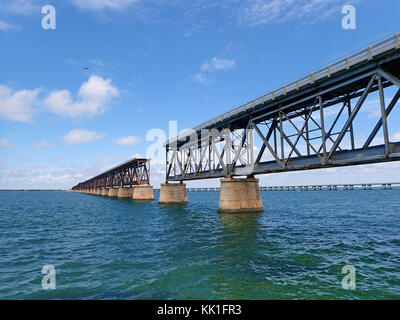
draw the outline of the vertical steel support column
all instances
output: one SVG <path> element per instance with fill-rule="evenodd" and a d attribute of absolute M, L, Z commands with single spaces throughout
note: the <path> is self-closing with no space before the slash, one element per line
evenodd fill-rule
<path fill-rule="evenodd" d="M 246 129 L 246 135 L 248 139 L 248 141 L 249 147 L 248 145 L 249 154 L 248 161 L 250 162 L 252 170 L 251 168 L 252 173 L 254 170 L 254 163 L 255 165 L 254 158 L 254 130 L 252 127 L 248 127 L 250 128 Z"/>
<path fill-rule="evenodd" d="M 353 123 L 351 121 L 350 128 L 350 133 L 351 147 L 353 151 L 355 148 L 354 131 L 353 127 Z M 350 118 L 352 112 L 351 107 L 351 100 L 352 99 L 348 98 L 347 103 L 348 114 L 348 118 Z"/>
<path fill-rule="evenodd" d="M 306 138 L 308 142 L 309 140 L 309 132 L 308 117 L 308 113 L 306 109 L 305 110 L 305 120 L 306 124 L 305 122 Z M 307 154 L 309 157 L 311 153 L 310 152 L 310 147 L 308 143 L 307 144 Z"/>
<path fill-rule="evenodd" d="M 232 145 L 231 130 L 227 128 L 227 129 L 223 130 L 225 131 L 225 148 L 226 162 L 227 174 L 230 175 L 230 169 L 229 169 L 232 162 L 231 155 Z"/>
<path fill-rule="evenodd" d="M 387 120 L 386 109 L 385 105 L 384 94 L 381 76 L 378 76 L 378 82 L 379 90 L 380 102 L 382 119 L 383 133 L 384 134 L 385 148 L 386 157 L 388 157 L 390 153 L 389 137 L 388 133 Z"/>
<path fill-rule="evenodd" d="M 326 135 L 325 130 L 324 115 L 322 101 L 322 97 L 320 96 L 318 97 L 320 108 L 320 116 L 321 130 L 321 134 L 323 149 L 323 154 L 325 160 L 326 158 Z"/>
<path fill-rule="evenodd" d="M 212 172 L 211 163 L 211 154 L 212 154 L 211 150 L 212 148 L 211 143 L 211 139 L 212 139 L 211 135 L 209 135 L 208 144 L 208 150 L 209 158 L 208 156 L 209 168 L 209 173 L 211 177 Z"/>
<path fill-rule="evenodd" d="M 281 161 L 283 162 L 285 158 L 284 151 L 284 145 L 283 130 L 283 126 L 282 113 L 280 110 L 279 114 L 280 130 L 280 134 L 281 150 Z"/>
<path fill-rule="evenodd" d="M 165 152 L 166 158 L 166 180 L 164 181 L 168 181 L 169 172 L 168 165 L 169 165 L 168 154 L 169 149 L 167 145 L 166 150 L 166 154 Z M 171 160 L 172 162 L 172 159 Z"/>

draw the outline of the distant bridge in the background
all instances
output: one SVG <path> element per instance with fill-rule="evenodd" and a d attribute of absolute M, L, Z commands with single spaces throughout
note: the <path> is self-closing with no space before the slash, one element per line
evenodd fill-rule
<path fill-rule="evenodd" d="M 166 142 L 166 182 L 178 182 L 214 178 L 222 178 L 220 211 L 248 211 L 262 210 L 262 205 L 259 195 L 258 182 L 253 175 L 386 162 L 400 160 L 400 142 L 390 141 L 388 118 L 397 104 L 400 97 L 400 34 L 396 34 L 389 38 L 375 44 L 299 79 L 202 124 L 187 132 Z M 379 97 L 380 118 L 375 125 L 368 124 L 366 139 L 361 144 L 355 139 L 357 128 L 361 121 L 359 115 L 368 97 L 376 91 Z M 385 88 L 396 87 L 396 91 L 387 105 Z M 254 130 L 259 137 L 262 145 L 255 155 L 254 148 Z M 400 130 L 400 124 L 391 123 L 394 130 Z M 175 185 L 165 184 L 164 189 L 172 190 Z M 240 176 L 247 176 L 248 180 L 231 179 Z M 183 200 L 171 198 L 171 202 Z M 180 183 L 176 188 L 183 188 Z M 299 145 L 302 140 L 304 146 Z"/>
<path fill-rule="evenodd" d="M 371 190 L 379 188 L 383 190 L 392 190 L 392 188 L 396 186 L 400 186 L 400 182 L 396 183 L 371 183 L 349 184 L 338 184 L 310 185 L 274 186 L 266 186 L 260 187 L 260 191 L 310 191 L 308 190 L 317 191 L 328 190 L 328 191 L 351 190 L 361 189 L 362 190 Z M 221 188 L 215 187 L 206 187 L 202 188 L 187 188 L 187 192 L 219 192 Z M 160 188 L 155 188 L 154 191 L 156 192 L 160 192 Z"/>
<path fill-rule="evenodd" d="M 131 159 L 100 174 L 84 182 L 82 182 L 72 188 L 72 191 L 112 197 L 127 198 L 132 198 L 136 200 L 150 200 L 154 199 L 153 189 L 150 185 L 150 160 L 146 159 Z"/>

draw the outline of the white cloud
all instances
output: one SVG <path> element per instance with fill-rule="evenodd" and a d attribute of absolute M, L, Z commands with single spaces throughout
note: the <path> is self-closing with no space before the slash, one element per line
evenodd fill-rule
<path fill-rule="evenodd" d="M 138 0 L 83 0 L 73 0 L 73 2 L 78 8 L 86 10 L 95 11 L 102 11 L 106 9 L 120 10 L 128 7 L 132 5 L 141 2 Z"/>
<path fill-rule="evenodd" d="M 0 117 L 9 120 L 22 122 L 26 122 L 30 121 L 34 113 L 33 107 L 37 102 L 37 97 L 39 93 L 40 89 L 32 90 L 22 90 L 14 92 L 6 86 L 0 84 Z"/>
<path fill-rule="evenodd" d="M 92 131 L 90 131 L 83 129 L 73 129 L 67 134 L 62 138 L 62 141 L 68 144 L 84 144 L 96 141 L 104 137 L 104 134 Z"/>
<path fill-rule="evenodd" d="M 390 139 L 392 141 L 400 141 L 400 132 L 396 132 Z"/>
<path fill-rule="evenodd" d="M 210 61 L 206 61 L 202 64 L 201 69 L 203 71 L 207 71 L 224 70 L 228 70 L 234 68 L 236 64 L 235 60 L 222 59 L 216 58 L 218 57 L 213 57 Z"/>
<path fill-rule="evenodd" d="M 137 153 L 135 154 L 130 158 L 133 159 L 139 159 L 144 157 L 140 154 L 138 153 Z"/>
<path fill-rule="evenodd" d="M 45 140 L 43 140 L 38 142 L 34 145 L 35 150 L 36 149 L 43 149 L 51 147 L 52 145 L 51 143 Z"/>
<path fill-rule="evenodd" d="M 370 99 L 365 102 L 365 103 L 362 110 L 368 113 L 368 118 L 372 119 L 375 118 L 380 118 L 381 116 L 381 111 L 380 100 L 378 99 Z M 386 108 L 389 104 L 390 104 L 391 100 L 390 98 L 386 98 L 385 101 Z"/>
<path fill-rule="evenodd" d="M 196 82 L 202 83 L 206 83 L 208 80 L 204 74 L 200 73 L 197 74 L 191 77 L 192 80 Z"/>
<path fill-rule="evenodd" d="M 210 60 L 208 60 L 204 62 L 201 66 L 201 72 L 196 74 L 192 76 L 191 77 L 192 80 L 199 83 L 209 83 L 210 81 L 207 76 L 203 73 L 208 72 L 224 70 L 228 70 L 233 68 L 237 65 L 235 60 L 221 59 L 214 57 Z"/>
<path fill-rule="evenodd" d="M 119 96 L 119 90 L 111 84 L 111 79 L 106 79 L 106 80 L 99 76 L 91 76 L 88 81 L 84 82 L 78 91 L 76 101 L 71 97 L 71 93 L 67 90 L 53 91 L 44 99 L 45 106 L 52 112 L 59 115 L 72 118 L 84 115 L 91 116 L 102 114 L 105 110 L 109 102 L 114 98 Z"/>
<path fill-rule="evenodd" d="M 239 23 L 242 24 L 253 26 L 265 24 L 273 24 L 302 19 L 307 22 L 326 19 L 328 17 L 334 14 L 340 14 L 340 8 L 348 2 L 344 0 L 247 0 L 239 12 Z M 356 0 L 352 3 L 360 1 Z"/>
<path fill-rule="evenodd" d="M 128 137 L 125 137 L 115 140 L 114 143 L 119 145 L 133 147 L 133 146 L 141 141 L 140 137 L 130 136 L 126 136 Z"/>
<path fill-rule="evenodd" d="M 8 31 L 20 29 L 20 27 L 18 25 L 12 24 L 2 20 L 0 20 L 0 31 Z"/>
<path fill-rule="evenodd" d="M 28 15 L 33 14 L 35 13 L 40 14 L 40 7 L 39 3 L 40 1 L 42 6 L 45 3 L 41 0 L 2 0 L 2 2 L 0 5 L 0 10 L 7 13 L 16 14 Z"/>
<path fill-rule="evenodd" d="M 11 146 L 11 144 L 7 139 L 3 138 L 1 138 L 0 141 L 0 147 L 7 147 Z"/>

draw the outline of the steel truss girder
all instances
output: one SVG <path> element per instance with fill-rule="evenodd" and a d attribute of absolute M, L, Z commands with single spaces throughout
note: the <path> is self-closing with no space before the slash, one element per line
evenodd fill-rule
<path fill-rule="evenodd" d="M 176 168 L 172 176 L 171 170 L 167 170 L 167 181 L 177 181 L 224 177 L 229 176 L 251 176 L 257 174 L 324 168 L 400 160 L 400 144 L 390 142 L 387 119 L 400 98 L 400 80 L 394 75 L 381 67 L 377 67 L 374 72 L 369 71 L 363 75 L 358 75 L 354 81 L 364 81 L 364 87 L 354 91 L 349 81 L 349 90 L 335 97 L 327 88 L 318 95 L 313 94 L 309 98 L 302 97 L 300 103 L 302 108 L 296 109 L 296 102 L 291 102 L 290 106 L 280 105 L 278 110 L 270 113 L 270 119 L 263 115 L 250 120 L 242 129 L 242 135 L 237 139 L 237 129 L 226 127 L 218 137 L 211 136 L 198 143 L 185 145 L 172 149 L 167 146 L 167 159 L 172 159 L 168 163 L 169 168 Z M 378 92 L 381 112 L 381 117 L 369 135 L 362 148 L 356 148 L 354 138 L 354 123 L 368 96 L 374 92 Z M 184 171 L 176 160 L 180 157 L 168 157 L 169 154 L 187 154 L 199 153 L 195 165 L 195 170 L 190 170 L 186 159 Z M 326 128 L 326 110 L 330 107 L 341 104 L 332 124 Z M 398 86 L 398 89 L 387 108 L 385 104 L 384 89 L 392 86 Z M 263 145 L 254 158 L 253 135 L 254 130 L 261 139 Z M 373 140 L 381 128 L 383 132 L 384 145 L 370 147 Z M 306 151 L 302 150 L 298 147 L 300 141 L 305 142 Z M 267 151 L 273 160 L 262 159 Z M 343 125 L 340 122 L 346 114 L 347 108 L 347 116 Z M 353 108 L 351 103 L 353 99 L 358 99 Z M 301 126 L 296 125 L 295 120 L 302 122 Z M 309 106 L 304 106 L 304 101 L 309 101 Z M 350 142 L 350 147 L 345 140 L 346 136 Z M 312 143 L 319 140 L 319 144 L 316 146 Z M 222 153 L 217 144 L 222 146 Z M 240 142 L 235 146 L 235 140 Z M 289 131 L 294 130 L 294 135 Z M 195 159 L 190 157 L 190 161 Z M 264 127 L 267 131 L 263 132 Z"/>
<path fill-rule="evenodd" d="M 124 164 L 108 171 L 91 179 L 81 183 L 71 189 L 74 190 L 90 189 L 103 188 L 124 187 L 128 186 L 132 187 L 136 185 L 150 185 L 150 161 L 146 159 L 142 159 L 138 160 L 133 160 L 128 162 L 128 164 Z"/>

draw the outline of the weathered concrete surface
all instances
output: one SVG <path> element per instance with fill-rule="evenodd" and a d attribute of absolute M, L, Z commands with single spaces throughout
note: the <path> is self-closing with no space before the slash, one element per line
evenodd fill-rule
<path fill-rule="evenodd" d="M 119 188 L 109 188 L 108 191 L 108 197 L 118 197 L 118 194 Z"/>
<path fill-rule="evenodd" d="M 188 203 L 187 193 L 186 188 L 186 184 L 181 183 L 177 184 L 173 184 L 165 183 L 161 185 L 159 203 L 161 205 L 183 205 Z"/>
<path fill-rule="evenodd" d="M 118 190 L 118 198 L 132 198 L 133 192 L 133 188 L 128 188 L 130 187 L 124 188 L 125 187 L 120 187 Z"/>
<path fill-rule="evenodd" d="M 98 188 L 97 190 L 96 188 L 96 195 L 102 195 L 102 189 Z"/>
<path fill-rule="evenodd" d="M 154 200 L 154 195 L 153 186 L 149 186 L 146 185 L 142 186 L 136 186 L 133 188 L 133 192 L 132 199 L 134 200 L 145 201 L 149 201 Z"/>
<path fill-rule="evenodd" d="M 221 179 L 221 184 L 219 206 L 218 213 L 255 213 L 264 211 L 259 186 L 259 180 L 254 178 L 238 179 L 227 178 L 225 179 Z"/>
<path fill-rule="evenodd" d="M 108 190 L 110 189 L 104 188 L 102 190 L 102 196 L 108 196 Z"/>

